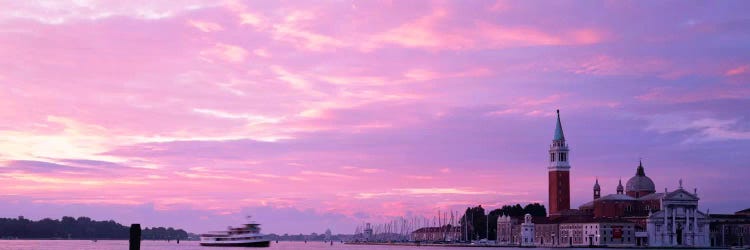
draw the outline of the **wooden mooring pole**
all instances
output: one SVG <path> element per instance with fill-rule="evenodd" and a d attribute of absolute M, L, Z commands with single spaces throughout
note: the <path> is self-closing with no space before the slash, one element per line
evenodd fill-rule
<path fill-rule="evenodd" d="M 129 246 L 129 250 L 140 250 L 141 238 L 141 229 L 140 224 L 131 224 L 130 231 Z"/>

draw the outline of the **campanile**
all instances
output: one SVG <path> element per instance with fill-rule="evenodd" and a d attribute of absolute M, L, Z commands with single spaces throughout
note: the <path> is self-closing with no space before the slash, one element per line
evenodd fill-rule
<path fill-rule="evenodd" d="M 549 215 L 556 214 L 562 211 L 570 209 L 570 178 L 569 149 L 566 143 L 561 123 L 559 110 L 557 110 L 557 120 L 555 132 L 549 151 L 549 164 L 548 168 L 549 184 Z"/>

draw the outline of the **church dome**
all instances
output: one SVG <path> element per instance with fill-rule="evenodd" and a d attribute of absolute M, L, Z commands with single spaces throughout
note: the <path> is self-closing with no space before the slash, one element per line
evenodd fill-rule
<path fill-rule="evenodd" d="M 644 169 L 641 162 L 638 167 L 636 175 L 628 180 L 626 184 L 626 190 L 628 193 L 633 192 L 646 192 L 651 193 L 655 192 L 655 184 L 650 178 L 645 175 Z"/>

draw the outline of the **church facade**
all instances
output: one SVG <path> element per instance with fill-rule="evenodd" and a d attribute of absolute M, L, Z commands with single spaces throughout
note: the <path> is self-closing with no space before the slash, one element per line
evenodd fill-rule
<path fill-rule="evenodd" d="M 647 229 L 649 242 L 649 246 L 657 247 L 670 246 L 681 246 L 704 247 L 710 246 L 709 235 L 709 217 L 704 213 L 698 210 L 698 203 L 697 190 L 692 193 L 688 192 L 682 188 L 682 181 L 680 181 L 680 185 L 678 189 L 672 192 L 665 191 L 666 195 L 662 198 L 662 210 L 650 215 L 647 220 Z"/>

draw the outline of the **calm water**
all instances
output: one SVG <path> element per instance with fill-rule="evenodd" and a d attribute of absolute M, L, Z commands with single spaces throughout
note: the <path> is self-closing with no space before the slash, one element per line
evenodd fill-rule
<path fill-rule="evenodd" d="M 71 240 L 0 240 L 0 250 L 75 250 L 73 249 L 88 250 L 98 249 L 107 250 L 115 250 L 128 249 L 128 241 L 107 241 L 103 240 L 99 242 Z M 321 242 L 309 242 L 306 244 L 302 242 L 283 242 L 275 243 L 273 241 L 270 248 L 258 248 L 261 249 L 270 249 L 289 250 L 300 249 L 321 250 L 325 249 L 346 250 L 376 250 L 385 249 L 389 250 L 410 249 L 428 250 L 471 249 L 487 249 L 485 248 L 456 248 L 434 247 L 394 246 L 375 246 L 353 245 L 346 245 L 339 243 L 335 243 L 332 246 Z M 253 249 L 251 248 L 200 247 L 197 241 L 181 241 L 179 245 L 174 242 L 154 241 L 142 241 L 141 250 L 216 250 L 229 249 L 233 250 L 244 249 Z M 514 249 L 512 248 L 498 248 L 501 249 Z"/>

